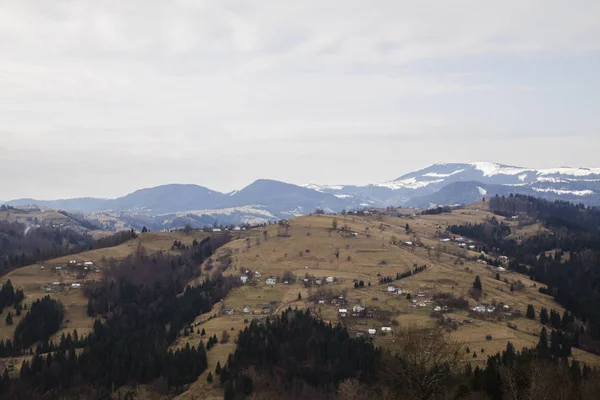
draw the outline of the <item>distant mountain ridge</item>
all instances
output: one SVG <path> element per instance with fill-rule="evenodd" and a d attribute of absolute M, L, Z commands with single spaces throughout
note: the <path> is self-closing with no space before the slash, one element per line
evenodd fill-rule
<path fill-rule="evenodd" d="M 193 184 L 172 184 L 137 190 L 127 195 L 114 199 L 82 198 L 55 200 L 18 199 L 5 203 L 9 205 L 36 205 L 85 213 L 108 212 L 144 216 L 144 221 L 155 220 L 157 226 L 177 226 L 184 223 L 199 224 L 217 220 L 223 223 L 232 223 L 270 221 L 310 213 L 319 208 L 329 212 L 372 207 L 399 206 L 423 208 L 432 205 L 450 205 L 474 202 L 485 196 L 515 193 L 527 194 L 552 200 L 558 199 L 600 206 L 600 168 L 569 168 L 533 169 L 486 162 L 472 163 L 438 163 L 401 176 L 392 181 L 365 185 L 296 185 L 268 179 L 260 179 L 240 190 L 227 193 L 223 193 Z"/>

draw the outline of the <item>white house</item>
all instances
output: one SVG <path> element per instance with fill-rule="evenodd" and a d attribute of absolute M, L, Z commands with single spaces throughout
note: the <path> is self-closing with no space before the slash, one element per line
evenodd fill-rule
<path fill-rule="evenodd" d="M 242 283 L 246 283 L 248 281 L 248 277 L 246 276 L 242 276 L 241 275 L 240 280 Z"/>
<path fill-rule="evenodd" d="M 365 308 L 359 305 L 355 305 L 354 307 L 353 305 L 353 312 L 358 313 L 363 312 Z"/>
<path fill-rule="evenodd" d="M 439 306 L 435 306 L 433 310 L 433 311 L 438 312 L 442 310 L 443 309 Z"/>
<path fill-rule="evenodd" d="M 502 267 L 499 267 L 498 266 L 497 271 L 501 272 L 505 272 L 506 270 L 506 269 Z"/>
<path fill-rule="evenodd" d="M 256 271 L 255 270 L 254 275 L 256 278 L 260 278 L 261 276 L 260 272 Z"/>
<path fill-rule="evenodd" d="M 74 283 L 70 285 L 72 286 L 70 287 L 75 288 L 81 288 L 81 284 L 79 283 Z"/>
<path fill-rule="evenodd" d="M 68 262 L 70 263 L 68 264 L 72 264 L 71 265 L 78 263 L 74 260 L 72 260 Z"/>
<path fill-rule="evenodd" d="M 93 266 L 94 266 L 94 263 L 90 261 L 87 261 L 83 263 L 83 265 L 88 267 Z"/>
<path fill-rule="evenodd" d="M 327 277 L 326 280 L 327 283 L 333 283 L 334 281 L 334 277 Z"/>
<path fill-rule="evenodd" d="M 319 300 L 318 303 L 321 304 L 325 304 L 325 300 Z"/>
<path fill-rule="evenodd" d="M 375 330 L 377 329 L 368 329 L 369 336 L 370 335 L 375 335 L 377 331 Z"/>
<path fill-rule="evenodd" d="M 472 311 L 477 312 L 484 312 L 486 311 L 486 307 L 482 305 L 479 305 L 475 307 L 472 310 Z"/>
<path fill-rule="evenodd" d="M 215 232 L 221 232 L 221 229 L 217 228 L 213 228 L 212 231 Z"/>
<path fill-rule="evenodd" d="M 425 297 L 425 293 L 423 292 L 417 292 L 417 297 Z"/>
<path fill-rule="evenodd" d="M 266 284 L 269 285 L 275 285 L 276 283 L 276 278 L 267 278 L 266 280 Z"/>
<path fill-rule="evenodd" d="M 246 307 L 248 306 L 244 307 L 242 311 L 247 314 L 251 313 L 251 311 L 250 307 Z"/>
<path fill-rule="evenodd" d="M 407 241 L 406 240 L 405 245 L 410 246 L 414 245 L 413 244 L 411 241 Z"/>
<path fill-rule="evenodd" d="M 340 315 L 340 316 L 345 317 L 348 311 L 347 309 L 339 309 L 338 312 Z"/>
<path fill-rule="evenodd" d="M 381 331 L 387 333 L 392 332 L 392 328 L 390 327 L 381 327 Z"/>
<path fill-rule="evenodd" d="M 474 245 L 470 245 L 467 247 L 471 250 L 473 250 L 477 247 Z"/>
<path fill-rule="evenodd" d="M 60 282 L 53 282 L 52 285 L 55 286 L 59 286 L 60 284 Z"/>
<path fill-rule="evenodd" d="M 239 226 L 235 226 L 233 229 L 233 231 L 241 231 L 241 228 Z"/>
<path fill-rule="evenodd" d="M 450 242 L 451 239 L 447 238 L 444 238 L 440 239 L 440 242 Z"/>
<path fill-rule="evenodd" d="M 315 282 L 317 285 L 321 285 L 323 284 L 323 280 L 321 279 L 316 279 Z"/>
<path fill-rule="evenodd" d="M 426 307 L 428 305 L 426 303 L 422 302 L 418 304 L 420 305 L 418 306 L 422 307 Z"/>
<path fill-rule="evenodd" d="M 503 308 L 505 310 L 510 310 L 510 306 L 508 305 L 504 305 Z"/>
<path fill-rule="evenodd" d="M 388 286 L 387 291 L 390 292 L 396 292 L 397 288 L 394 286 Z"/>
<path fill-rule="evenodd" d="M 357 232 L 353 232 L 350 234 L 354 237 L 357 237 L 358 235 L 358 233 Z"/>
<path fill-rule="evenodd" d="M 397 294 L 402 295 L 404 293 L 402 289 L 398 289 L 397 292 Z"/>

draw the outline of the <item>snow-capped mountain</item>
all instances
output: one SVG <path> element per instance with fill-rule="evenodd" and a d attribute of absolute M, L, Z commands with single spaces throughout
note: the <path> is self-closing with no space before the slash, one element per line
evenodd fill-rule
<path fill-rule="evenodd" d="M 365 185 L 322 185 L 310 184 L 301 186 L 272 180 L 260 179 L 240 190 L 222 193 L 199 186 L 174 184 L 139 190 L 120 198 L 112 199 L 83 198 L 46 201 L 30 199 L 10 200 L 9 205 L 37 205 L 58 209 L 88 213 L 109 211 L 126 219 L 130 225 L 153 224 L 154 229 L 178 227 L 188 224 L 200 226 L 217 222 L 221 223 L 266 222 L 314 212 L 316 208 L 331 212 L 363 208 L 393 206 L 426 207 L 431 204 L 450 205 L 473 202 L 485 197 L 515 193 L 527 194 L 552 200 L 557 199 L 593 205 L 600 205 L 600 168 L 567 168 L 535 169 L 511 166 L 487 162 L 471 163 L 438 163 L 417 171 L 406 174 L 392 181 Z"/>
<path fill-rule="evenodd" d="M 422 206 L 429 196 L 454 183 L 461 182 L 469 182 L 480 183 L 481 190 L 476 191 L 477 197 L 496 194 L 495 190 L 484 189 L 485 185 L 497 185 L 506 187 L 506 191 L 513 193 L 526 193 L 552 199 L 576 199 L 587 204 L 600 204 L 600 168 L 575 168 L 565 167 L 546 169 L 536 169 L 511 166 L 488 162 L 477 162 L 475 163 L 438 163 L 417 171 L 406 174 L 392 181 L 361 186 L 347 185 L 304 185 L 308 188 L 322 192 L 350 198 L 358 198 L 362 202 L 370 201 L 380 206 L 397 205 Z M 478 200 L 473 196 L 469 196 L 470 201 Z M 418 203 L 412 200 L 419 198 Z"/>

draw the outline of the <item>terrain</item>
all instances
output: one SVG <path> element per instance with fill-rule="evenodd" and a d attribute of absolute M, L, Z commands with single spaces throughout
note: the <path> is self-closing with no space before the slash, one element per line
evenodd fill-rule
<path fill-rule="evenodd" d="M 600 169 L 578 168 L 562 168 L 535 169 L 511 166 L 488 162 L 470 163 L 439 163 L 401 176 L 391 181 L 362 185 L 329 185 L 315 184 L 297 185 L 262 178 L 239 190 L 223 193 L 200 186 L 188 184 L 172 184 L 142 189 L 115 199 L 82 198 L 57 200 L 17 199 L 5 203 L 14 206 L 34 205 L 77 213 L 103 229 L 112 230 L 147 227 L 156 230 L 181 228 L 187 225 L 194 227 L 218 225 L 263 223 L 312 213 L 319 209 L 329 213 L 375 207 L 402 206 L 424 208 L 434 205 L 447 205 L 468 204 L 490 196 L 517 193 L 530 195 L 551 200 L 563 200 L 592 205 L 600 205 Z"/>
<path fill-rule="evenodd" d="M 526 318 L 527 305 L 532 305 L 537 317 L 543 307 L 564 314 L 565 309 L 550 296 L 539 292 L 539 282 L 506 268 L 500 269 L 480 262 L 482 243 L 448 233 L 449 226 L 481 223 L 494 218 L 510 226 L 515 237 L 536 236 L 547 230 L 535 220 L 526 221 L 492 214 L 487 202 L 479 202 L 447 213 L 431 215 L 418 215 L 407 210 L 391 209 L 339 215 L 315 215 L 296 217 L 284 223 L 231 232 L 234 239 L 204 262 L 204 271 L 209 263 L 229 277 L 249 277 L 245 283 L 233 289 L 207 313 L 199 314 L 184 335 L 180 335 L 171 346 L 173 350 L 206 344 L 207 338 L 228 332 L 232 339 L 216 344 L 208 353 L 208 368 L 178 395 L 178 399 L 223 398 L 222 388 L 217 382 L 207 383 L 207 375 L 219 365 L 224 366 L 236 347 L 235 336 L 251 322 L 280 314 L 288 308 L 311 309 L 313 314 L 326 321 L 343 325 L 353 334 L 371 338 L 375 345 L 390 348 L 394 346 L 396 332 L 408 327 L 433 327 L 442 324 L 450 336 L 460 343 L 466 354 L 462 362 L 485 368 L 487 356 L 505 349 L 510 341 L 516 349 L 536 347 L 543 327 L 537 318 Z M 25 305 L 46 295 L 63 301 L 66 318 L 53 340 L 75 329 L 83 336 L 91 331 L 94 321 L 86 312 L 87 299 L 82 288 L 72 288 L 73 283 L 90 284 L 98 280 L 111 259 L 123 259 L 135 253 L 142 246 L 150 253 L 163 251 L 178 254 L 173 242 L 180 242 L 187 246 L 206 237 L 207 233 L 193 230 L 186 232 L 146 232 L 120 245 L 58 258 L 38 264 L 20 268 L 3 277 L 25 293 Z M 93 262 L 95 270 L 80 280 L 69 270 L 55 269 L 71 262 Z M 592 366 L 600 366 L 600 356 L 573 347 L 573 359 Z M 468 306 L 435 311 L 442 305 L 441 293 L 468 300 Z M 152 386 L 141 385 L 136 392 L 147 398 L 162 398 Z M 0 338 L 10 339 L 19 319 L 11 327 L 1 323 Z M 484 288 L 478 301 L 470 294 L 477 276 Z M 2 360 L 15 372 L 27 356 Z M 495 307 L 493 313 L 472 311 L 476 306 Z M 195 285 L 205 282 L 206 274 L 188 283 Z M 409 271 L 414 273 L 402 279 L 395 278 Z M 388 276 L 393 282 L 381 282 Z M 274 282 L 266 283 L 267 278 L 275 278 Z M 369 329 L 375 329 L 376 334 L 368 334 Z M 385 326 L 391 332 L 381 332 Z"/>

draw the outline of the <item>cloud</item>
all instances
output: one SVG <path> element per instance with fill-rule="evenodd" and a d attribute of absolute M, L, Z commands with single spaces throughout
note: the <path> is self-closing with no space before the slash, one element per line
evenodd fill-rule
<path fill-rule="evenodd" d="M 138 187 L 178 180 L 230 190 L 271 173 L 291 182 L 315 181 L 314 175 L 346 182 L 383 179 L 378 161 L 394 162 L 390 146 L 412 146 L 419 150 L 397 157 L 392 176 L 437 160 L 446 151 L 465 154 L 457 140 L 468 141 L 472 152 L 482 152 L 499 138 L 539 138 L 540 154 L 532 161 L 541 165 L 552 151 L 540 138 L 579 137 L 597 141 L 599 125 L 593 105 L 600 100 L 592 66 L 598 65 L 600 46 L 600 3 L 593 1 L 507 1 L 494 3 L 475 1 L 314 1 L 292 2 L 270 1 L 67 1 L 39 2 L 25 0 L 0 4 L 0 137 L 7 152 L 0 156 L 0 169 L 16 171 L 0 178 L 6 190 L 0 197 L 88 195 L 119 195 Z M 560 163 L 593 162 L 589 145 L 578 155 L 556 154 Z M 362 160 L 360 169 L 335 167 L 349 159 Z M 432 149 L 432 139 L 446 143 L 444 149 Z M 76 174 L 78 181 L 64 180 L 60 174 Z M 94 184 L 77 185 L 79 179 Z M 532 164 L 528 156 L 520 164 Z M 321 173 L 331 163 L 332 171 Z"/>

